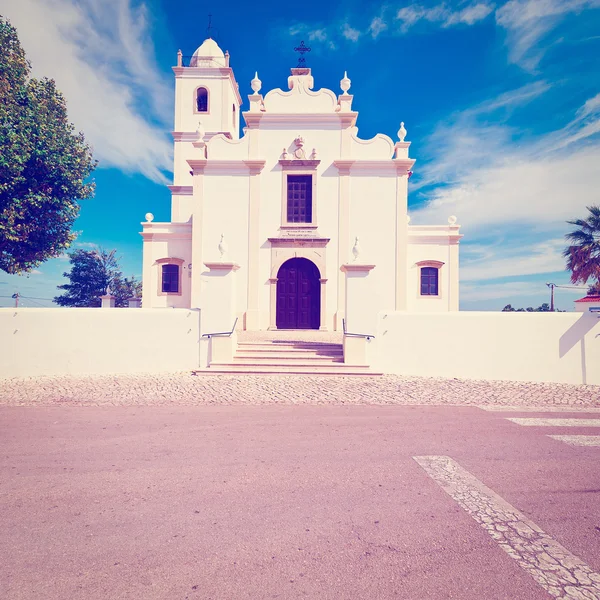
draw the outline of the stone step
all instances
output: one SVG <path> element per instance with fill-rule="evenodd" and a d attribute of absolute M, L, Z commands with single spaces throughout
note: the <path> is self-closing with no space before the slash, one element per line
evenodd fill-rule
<path fill-rule="evenodd" d="M 343 351 L 332 350 L 322 351 L 318 351 L 306 350 L 296 351 L 285 349 L 271 349 L 273 350 L 261 349 L 257 350 L 251 349 L 237 349 L 235 356 L 238 357 L 244 357 L 249 358 L 254 357 L 258 359 L 267 358 L 271 357 L 276 358 L 343 358 Z"/>
<path fill-rule="evenodd" d="M 317 356 L 303 356 L 301 357 L 273 355 L 263 356 L 251 356 L 247 357 L 236 354 L 233 360 L 233 364 L 277 365 L 312 365 L 316 366 L 324 364 L 326 365 L 337 364 L 344 364 L 343 357 Z"/>
<path fill-rule="evenodd" d="M 236 374 L 277 375 L 275 374 L 286 375 L 295 374 L 302 375 L 373 376 L 380 376 L 382 373 L 370 371 L 369 367 L 358 365 L 339 365 L 326 367 L 325 365 L 315 369 L 314 365 L 276 365 L 272 366 L 262 365 L 257 366 L 253 365 L 220 364 L 212 363 L 209 368 L 192 371 L 197 375 L 204 374 L 209 375 L 230 374 L 234 375 Z"/>
<path fill-rule="evenodd" d="M 343 351 L 343 344 L 303 342 L 267 342 L 238 342 L 238 348 L 243 349 L 270 350 L 278 348 L 282 348 L 288 350 L 300 351 L 313 350 L 330 350 Z"/>

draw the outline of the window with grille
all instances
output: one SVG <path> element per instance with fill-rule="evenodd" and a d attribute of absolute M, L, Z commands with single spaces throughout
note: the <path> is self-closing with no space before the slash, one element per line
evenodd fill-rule
<path fill-rule="evenodd" d="M 421 267 L 421 295 L 438 296 L 438 291 L 439 269 L 434 267 Z"/>
<path fill-rule="evenodd" d="M 162 266 L 162 289 L 161 287 L 163 293 L 179 293 L 179 266 L 172 264 L 166 264 Z"/>
<path fill-rule="evenodd" d="M 196 104 L 197 112 L 208 112 L 208 89 L 200 87 L 202 88 L 198 88 L 196 98 Z"/>
<path fill-rule="evenodd" d="M 312 223 L 312 175 L 287 175 L 287 223 Z"/>

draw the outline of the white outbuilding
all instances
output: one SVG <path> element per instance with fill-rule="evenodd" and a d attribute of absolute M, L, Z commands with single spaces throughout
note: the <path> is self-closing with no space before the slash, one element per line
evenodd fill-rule
<path fill-rule="evenodd" d="M 275 88 L 262 96 L 258 75 L 250 82 L 249 109 L 240 115 L 242 100 L 229 58 L 212 39 L 207 39 L 186 62 L 179 52 L 175 75 L 174 172 L 170 222 L 155 222 L 149 213 L 143 226 L 143 307 L 201 308 L 213 327 L 230 327 L 232 323 L 216 322 L 216 314 L 230 314 L 238 318 L 238 330 L 301 329 L 341 330 L 347 308 L 365 317 L 347 325 L 353 329 L 374 328 L 379 311 L 445 312 L 459 310 L 459 226 L 453 216 L 443 225 L 412 226 L 407 211 L 408 182 L 415 160 L 409 157 L 409 142 L 402 122 L 396 142 L 383 133 L 367 140 L 359 138 L 350 80 L 344 73 L 339 96 L 329 89 L 315 90 L 311 68 L 292 68 L 287 91 Z M 240 138 L 240 116 L 245 124 Z"/>

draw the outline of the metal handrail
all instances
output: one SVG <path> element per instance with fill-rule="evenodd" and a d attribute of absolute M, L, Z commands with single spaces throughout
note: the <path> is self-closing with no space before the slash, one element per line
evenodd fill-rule
<path fill-rule="evenodd" d="M 345 319 L 342 319 L 343 329 L 343 335 L 349 337 L 360 337 L 368 339 L 366 340 L 368 341 L 375 338 L 375 336 L 371 334 L 349 333 L 346 329 L 346 324 Z"/>
<path fill-rule="evenodd" d="M 206 337 L 210 339 L 212 337 L 222 337 L 226 336 L 228 337 L 232 335 L 235 330 L 238 320 L 238 318 L 236 318 L 232 327 L 231 331 L 227 332 L 222 332 L 208 333 L 202 334 L 202 337 Z"/>

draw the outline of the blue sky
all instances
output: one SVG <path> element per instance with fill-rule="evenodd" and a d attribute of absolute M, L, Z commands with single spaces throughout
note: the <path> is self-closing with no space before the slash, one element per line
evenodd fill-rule
<path fill-rule="evenodd" d="M 260 3 L 173 2 L 118 0 L 0 0 L 0 13 L 13 21 L 36 75 L 53 77 L 67 98 L 70 118 L 91 143 L 100 165 L 94 176 L 97 187 L 96 198 L 84 201 L 76 229 L 81 232 L 75 246 L 117 248 L 125 274 L 141 275 L 140 222 L 146 212 L 153 212 L 157 221 L 169 220 L 170 196 L 166 186 L 171 176 L 173 101 L 173 66 L 178 48 L 190 56 L 206 37 L 207 13 L 213 13 L 214 39 L 228 52 L 244 99 L 251 92 L 249 82 L 257 70 L 265 91 L 286 85 L 290 67 L 296 64 L 293 48 L 303 39 L 312 49 L 306 61 L 312 67 L 316 86 L 338 90 L 345 69 L 351 79 L 360 137 L 369 138 L 379 132 L 393 136 L 404 120 L 417 162 L 409 188 L 409 208 L 414 224 L 443 223 L 454 213 L 466 234 L 461 249 L 461 309 L 498 310 L 508 303 L 518 306 L 536 306 L 550 298 L 544 282 L 569 283 L 561 254 L 568 220 L 586 215 L 585 206 L 600 203 L 600 0 L 565 0 L 346 2 Z M 0 297 L 16 292 L 35 298 L 53 298 L 69 264 L 65 257 L 46 262 L 26 278 L 0 274 Z M 557 307 L 570 310 L 581 292 L 557 289 Z M 31 301 L 29 305 L 51 305 L 46 300 Z M 0 298 L 0 306 L 12 305 L 10 298 Z"/>

